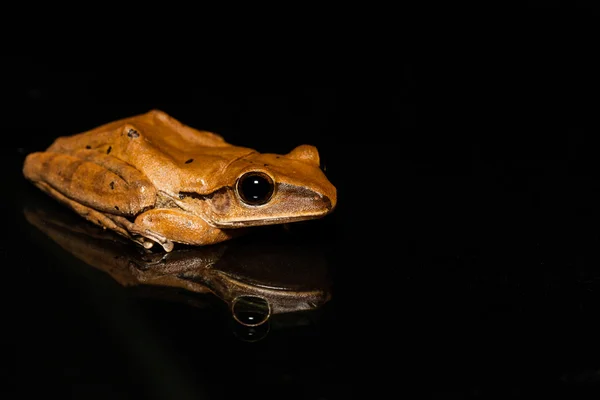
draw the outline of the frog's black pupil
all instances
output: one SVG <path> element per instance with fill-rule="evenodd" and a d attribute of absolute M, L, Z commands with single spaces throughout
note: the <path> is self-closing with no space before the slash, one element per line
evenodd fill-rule
<path fill-rule="evenodd" d="M 238 191 L 243 201 L 248 204 L 255 205 L 263 204 L 269 201 L 273 192 L 273 182 L 266 174 L 252 172 L 254 173 L 249 173 L 241 177 L 238 186 Z"/>

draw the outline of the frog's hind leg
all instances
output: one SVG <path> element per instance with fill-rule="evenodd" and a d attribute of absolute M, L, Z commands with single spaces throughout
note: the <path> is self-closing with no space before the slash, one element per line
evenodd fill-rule
<path fill-rule="evenodd" d="M 134 216 L 154 206 L 156 201 L 156 190 L 153 184 L 146 178 L 144 174 L 132 166 L 114 157 L 92 150 L 79 150 L 72 155 L 52 152 L 40 152 L 29 154 L 24 163 L 23 172 L 26 177 L 35 183 L 42 182 L 68 198 L 95 210 L 116 215 L 127 216 Z"/>
<path fill-rule="evenodd" d="M 73 210 L 87 220 L 104 228 L 110 229 L 119 234 L 141 245 L 146 248 L 152 248 L 153 243 L 147 240 L 142 236 L 134 236 L 126 229 L 122 225 L 117 223 L 113 220 L 113 216 L 107 216 L 109 215 L 97 211 L 70 199 L 43 182 L 33 182 L 37 187 Z"/>
<path fill-rule="evenodd" d="M 132 218 L 145 210 L 154 207 L 156 200 L 156 190 L 150 181 L 139 171 L 130 165 L 116 158 L 91 150 L 79 150 L 72 155 L 48 152 L 33 153 L 27 156 L 23 170 L 24 175 L 38 187 L 53 197 L 60 201 L 91 222 L 114 231 L 150 249 L 155 241 L 162 245 L 165 250 L 170 251 L 174 245 L 162 235 L 149 229 L 145 229 L 127 219 Z"/>

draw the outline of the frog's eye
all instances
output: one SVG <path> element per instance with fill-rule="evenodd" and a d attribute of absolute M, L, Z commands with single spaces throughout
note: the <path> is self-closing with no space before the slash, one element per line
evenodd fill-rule
<path fill-rule="evenodd" d="M 272 197 L 274 190 L 274 184 L 272 179 L 266 174 L 259 172 L 248 172 L 240 177 L 237 182 L 236 189 L 242 201 L 249 205 L 261 205 L 267 203 Z"/>

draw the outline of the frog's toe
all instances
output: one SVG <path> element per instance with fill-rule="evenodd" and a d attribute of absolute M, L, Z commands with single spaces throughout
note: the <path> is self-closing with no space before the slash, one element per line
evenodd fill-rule
<path fill-rule="evenodd" d="M 172 241 L 168 240 L 164 243 L 161 243 L 162 246 L 165 251 L 166 252 L 170 252 L 172 251 L 174 247 L 174 243 Z"/>
<path fill-rule="evenodd" d="M 174 243 L 163 235 L 154 231 L 148 229 L 144 229 L 143 236 L 147 239 L 151 239 L 144 242 L 144 246 L 148 249 L 152 247 L 154 243 L 160 244 L 166 252 L 172 251 L 174 247 Z M 149 246 L 147 245 L 149 242 Z"/>

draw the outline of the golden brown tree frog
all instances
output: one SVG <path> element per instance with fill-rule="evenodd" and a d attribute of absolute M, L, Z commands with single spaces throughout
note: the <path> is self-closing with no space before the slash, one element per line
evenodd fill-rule
<path fill-rule="evenodd" d="M 320 168 L 319 153 L 313 145 L 301 145 L 284 155 L 260 153 L 250 148 L 233 146 L 215 133 L 195 129 L 158 110 L 153 110 L 147 113 L 109 123 L 83 133 L 59 138 L 44 152 L 30 153 L 24 161 L 23 174 L 38 187 L 93 223 L 112 230 L 148 248 L 157 242 L 167 251 L 172 251 L 175 242 L 193 245 L 208 245 L 231 239 L 241 228 L 271 224 L 278 224 L 323 217 L 334 209 L 336 202 L 336 190 Z"/>

